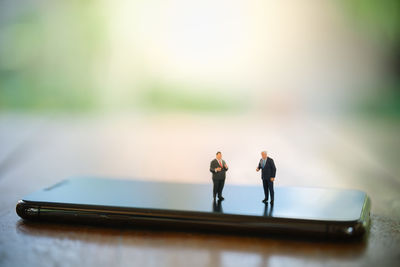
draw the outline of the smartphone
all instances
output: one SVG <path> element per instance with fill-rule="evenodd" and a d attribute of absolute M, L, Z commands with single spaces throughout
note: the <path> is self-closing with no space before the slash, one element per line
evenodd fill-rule
<path fill-rule="evenodd" d="M 66 180 L 28 195 L 17 202 L 16 211 L 19 216 L 27 220 L 80 223 L 101 225 L 106 224 L 115 226 L 140 227 L 153 227 L 157 229 L 166 229 L 201 230 L 217 232 L 227 232 L 240 234 L 273 235 L 277 234 L 328 237 L 349 239 L 363 236 L 368 231 L 370 222 L 370 200 L 366 193 L 356 190 L 298 187 L 276 187 L 274 205 L 262 203 L 264 195 L 262 186 L 226 185 L 223 191 L 225 201 L 214 201 L 212 195 L 212 184 L 194 184 L 111 179 L 91 177 L 81 177 Z"/>

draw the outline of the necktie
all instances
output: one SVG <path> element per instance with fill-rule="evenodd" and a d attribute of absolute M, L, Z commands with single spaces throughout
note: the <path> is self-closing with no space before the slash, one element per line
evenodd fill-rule
<path fill-rule="evenodd" d="M 262 166 L 264 169 L 265 165 L 265 160 L 263 160 L 263 166 Z"/>
<path fill-rule="evenodd" d="M 220 166 L 222 167 L 222 164 L 220 160 L 218 160 Z"/>

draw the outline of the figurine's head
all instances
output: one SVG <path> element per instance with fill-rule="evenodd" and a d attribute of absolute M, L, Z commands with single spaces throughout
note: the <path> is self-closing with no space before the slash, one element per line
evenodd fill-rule
<path fill-rule="evenodd" d="M 262 151 L 261 154 L 262 158 L 265 159 L 267 158 L 267 151 Z"/>
<path fill-rule="evenodd" d="M 219 161 L 222 157 L 222 153 L 218 151 L 216 154 L 216 157 Z"/>

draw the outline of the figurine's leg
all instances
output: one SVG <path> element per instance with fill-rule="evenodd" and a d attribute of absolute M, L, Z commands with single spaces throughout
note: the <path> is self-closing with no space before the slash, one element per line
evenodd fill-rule
<path fill-rule="evenodd" d="M 213 178 L 213 197 L 215 200 L 218 190 L 218 180 L 214 180 Z"/>
<path fill-rule="evenodd" d="M 268 185 L 271 197 L 271 202 L 274 202 L 274 190 L 273 183 L 272 181 L 268 181 L 269 185 Z"/>
<path fill-rule="evenodd" d="M 220 181 L 219 189 L 218 193 L 218 197 L 221 198 L 222 197 L 222 193 L 225 181 L 225 179 L 221 180 Z"/>
<path fill-rule="evenodd" d="M 268 181 L 265 179 L 261 180 L 263 181 L 263 185 L 265 198 L 266 202 L 268 199 Z"/>

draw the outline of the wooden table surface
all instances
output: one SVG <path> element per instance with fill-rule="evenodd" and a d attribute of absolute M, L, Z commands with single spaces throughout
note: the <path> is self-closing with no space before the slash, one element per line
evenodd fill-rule
<path fill-rule="evenodd" d="M 227 115 L 219 117 L 204 115 L 109 115 L 105 116 L 93 115 L 78 116 L 2 113 L 0 120 L 0 266 L 220 266 L 301 266 L 305 265 L 358 266 L 400 266 L 400 145 L 399 136 L 400 124 L 396 121 L 385 121 L 369 119 L 307 118 L 303 117 L 263 118 Z M 364 241 L 350 243 L 284 238 L 227 235 L 211 233 L 164 231 L 161 227 L 158 231 L 142 229 L 124 229 L 62 224 L 28 223 L 19 218 L 15 212 L 15 203 L 26 194 L 71 176 L 82 175 L 94 175 L 128 179 L 135 178 L 154 180 L 206 183 L 211 181 L 207 166 L 217 150 L 221 150 L 230 168 L 227 179 L 230 184 L 261 184 L 258 173 L 254 170 L 259 157 L 259 152 L 266 148 L 278 166 L 276 186 L 289 185 L 354 188 L 366 191 L 372 199 L 372 224 L 370 232 Z"/>

